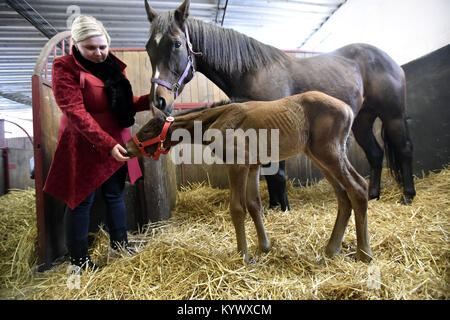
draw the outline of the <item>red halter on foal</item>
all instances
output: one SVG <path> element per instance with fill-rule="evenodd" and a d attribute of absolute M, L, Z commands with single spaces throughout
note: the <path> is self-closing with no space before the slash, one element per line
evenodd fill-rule
<path fill-rule="evenodd" d="M 152 158 L 155 160 L 159 159 L 160 154 L 166 154 L 170 151 L 170 147 L 166 149 L 163 146 L 166 136 L 168 129 L 175 119 L 169 115 L 166 119 L 164 126 L 160 135 L 154 138 L 147 140 L 143 142 L 140 142 L 136 135 L 133 136 L 133 140 L 140 151 L 144 156 Z M 145 151 L 145 148 L 151 145 L 159 143 L 155 152 L 152 156 Z"/>

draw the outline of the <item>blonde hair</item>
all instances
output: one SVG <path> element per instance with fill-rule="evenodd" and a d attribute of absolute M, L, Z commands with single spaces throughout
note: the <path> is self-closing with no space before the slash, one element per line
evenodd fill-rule
<path fill-rule="evenodd" d="M 71 35 L 74 41 L 77 43 L 91 37 L 105 35 L 109 47 L 110 43 L 110 38 L 107 32 L 102 23 L 93 17 L 86 15 L 81 15 L 74 19 L 72 24 L 71 31 Z"/>

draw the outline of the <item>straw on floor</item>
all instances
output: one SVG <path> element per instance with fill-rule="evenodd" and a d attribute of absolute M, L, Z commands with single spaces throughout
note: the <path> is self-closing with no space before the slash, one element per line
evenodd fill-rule
<path fill-rule="evenodd" d="M 0 212 L 2 240 L 0 246 L 1 298 L 8 299 L 448 299 L 450 295 L 449 287 L 450 167 L 421 179 L 415 179 L 417 194 L 412 206 L 400 205 L 401 191 L 387 173 L 383 173 L 382 195 L 380 201 L 370 201 L 368 221 L 374 260 L 370 264 L 354 261 L 356 239 L 353 217 L 346 232 L 341 254 L 331 260 L 323 256 L 323 249 L 329 237 L 336 215 L 336 201 L 331 188 L 326 181 L 303 188 L 297 188 L 290 184 L 288 190 L 292 211 L 265 210 L 265 225 L 273 246 L 269 253 L 257 253 L 256 233 L 251 218 L 247 217 L 247 236 L 252 257 L 250 264 L 245 264 L 237 254 L 234 230 L 228 211 L 228 190 L 214 189 L 206 185 L 192 185 L 179 192 L 175 211 L 169 221 L 148 226 L 139 234 L 130 234 L 131 243 L 139 249 L 139 253 L 132 257 L 116 255 L 110 251 L 107 233 L 100 230 L 92 249 L 92 259 L 103 267 L 100 271 L 84 273 L 79 277 L 67 273 L 70 265 L 66 262 L 45 273 L 36 273 L 34 194 L 32 190 L 12 192 L 0 198 Z M 264 206 L 268 204 L 266 183 L 262 180 L 261 185 Z"/>

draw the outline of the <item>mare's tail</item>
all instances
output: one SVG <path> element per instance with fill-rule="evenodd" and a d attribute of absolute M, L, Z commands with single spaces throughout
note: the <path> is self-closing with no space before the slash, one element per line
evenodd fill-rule
<path fill-rule="evenodd" d="M 385 128 L 383 123 L 381 132 L 382 138 L 384 142 L 384 151 L 386 158 L 386 163 L 389 170 L 391 174 L 395 179 L 398 184 L 402 184 L 403 179 L 402 181 L 401 165 L 400 161 L 396 155 L 395 149 L 387 132 Z"/>
<path fill-rule="evenodd" d="M 383 123 L 381 132 L 382 138 L 384 142 L 384 151 L 386 156 L 386 160 L 387 166 L 391 174 L 399 185 L 403 185 L 403 179 L 402 172 L 401 168 L 402 162 L 397 153 L 392 141 L 392 137 L 390 137 Z M 405 137 L 406 141 L 411 141 L 408 126 L 406 114 L 402 118 Z M 406 84 L 403 87 L 403 99 L 405 106 L 406 110 Z"/>

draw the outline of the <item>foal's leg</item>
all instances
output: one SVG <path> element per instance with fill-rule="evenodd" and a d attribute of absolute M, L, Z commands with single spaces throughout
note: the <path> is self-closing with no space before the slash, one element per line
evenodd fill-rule
<path fill-rule="evenodd" d="M 250 214 L 255 225 L 258 237 L 259 249 L 263 252 L 267 252 L 270 248 L 270 242 L 267 236 L 264 226 L 262 214 L 262 207 L 261 200 L 259 192 L 259 166 L 251 166 L 249 170 L 247 183 L 246 198 L 246 202 L 247 208 Z"/>
<path fill-rule="evenodd" d="M 238 252 L 242 254 L 245 258 L 247 263 L 249 260 L 246 237 L 245 230 L 246 202 L 246 194 L 247 180 L 249 169 L 247 166 L 241 165 L 227 165 L 230 193 L 230 211 L 233 224 L 235 228 Z"/>
<path fill-rule="evenodd" d="M 327 168 L 323 166 L 309 153 L 307 154 L 316 167 L 319 168 L 322 173 L 327 180 L 332 186 L 336 195 L 338 203 L 338 211 L 336 220 L 334 225 L 333 230 L 325 250 L 325 254 L 330 258 L 335 256 L 340 252 L 345 231 L 346 230 L 351 213 L 352 208 L 351 203 L 343 186 L 335 179 L 333 175 L 328 172 Z"/>
<path fill-rule="evenodd" d="M 367 222 L 367 198 L 363 205 L 363 209 L 362 209 L 365 214 L 361 215 L 361 219 L 358 220 L 355 212 L 355 216 L 356 228 L 357 236 L 358 248 L 366 248 L 361 251 L 358 250 L 357 255 L 358 258 L 363 261 L 371 261 L 372 253 L 370 248 L 369 241 Z M 344 159 L 347 169 L 352 176 L 355 182 L 359 184 L 360 189 L 367 194 L 367 184 L 365 180 L 354 168 L 349 161 L 346 156 Z"/>
<path fill-rule="evenodd" d="M 311 152 L 315 158 L 319 161 L 321 165 L 326 167 L 328 172 L 332 174 L 337 181 L 345 188 L 355 214 L 355 221 L 357 237 L 357 251 L 356 255 L 358 259 L 367 262 L 371 260 L 372 254 L 369 243 L 369 238 L 367 228 L 367 208 L 368 204 L 367 193 L 367 185 L 362 178 L 356 181 L 353 176 L 356 172 L 346 159 L 345 149 L 339 145 L 327 146 L 319 145 L 311 148 Z"/>

